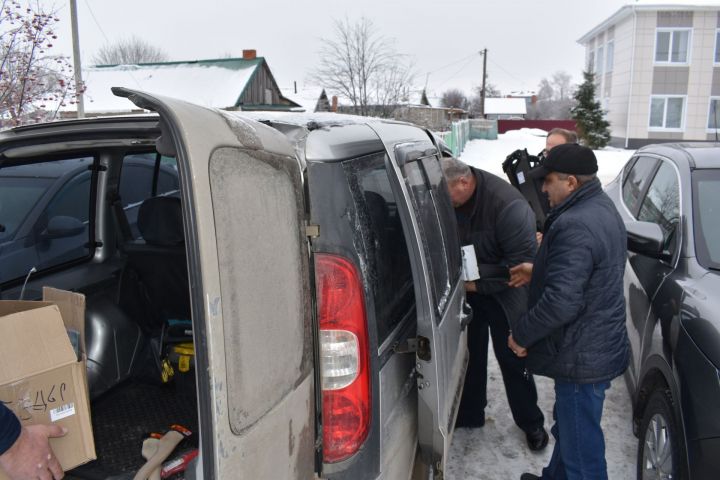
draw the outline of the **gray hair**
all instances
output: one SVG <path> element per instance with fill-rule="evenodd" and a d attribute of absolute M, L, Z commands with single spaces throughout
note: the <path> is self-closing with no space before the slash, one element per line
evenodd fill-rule
<path fill-rule="evenodd" d="M 548 132 L 547 137 L 554 135 L 559 135 L 563 137 L 567 143 L 578 143 L 578 138 L 576 132 L 561 128 L 556 127 L 552 129 Z"/>
<path fill-rule="evenodd" d="M 466 178 L 472 175 L 472 172 L 469 166 L 463 162 L 453 157 L 441 158 L 441 164 L 444 176 L 448 182 L 452 182 L 461 178 Z"/>
<path fill-rule="evenodd" d="M 579 185 L 582 185 L 595 179 L 597 176 L 595 173 L 591 174 L 584 174 L 580 175 L 563 173 L 559 172 L 556 172 L 559 180 L 567 180 L 569 176 L 574 176 L 577 180 Z"/>

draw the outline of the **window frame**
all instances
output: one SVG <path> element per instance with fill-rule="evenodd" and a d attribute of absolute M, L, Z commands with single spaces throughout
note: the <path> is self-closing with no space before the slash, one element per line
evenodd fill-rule
<path fill-rule="evenodd" d="M 614 40 L 610 40 L 606 43 L 605 50 L 605 73 L 612 73 L 614 65 Z"/>
<path fill-rule="evenodd" d="M 687 66 L 691 64 L 692 43 L 693 37 L 693 27 L 660 27 L 656 28 L 653 52 L 653 64 L 661 66 Z M 687 45 L 686 60 L 683 62 L 672 61 L 672 50 L 673 40 L 676 32 L 688 32 L 688 40 Z M 668 52 L 666 60 L 657 60 L 658 36 L 662 32 L 666 32 L 670 33 Z"/>
<path fill-rule="evenodd" d="M 637 216 L 650 184 L 656 173 L 659 167 L 659 162 L 660 158 L 652 154 L 642 153 L 631 158 L 623 169 L 623 175 L 622 184 L 620 190 L 621 203 L 629 215 L 635 220 L 637 220 Z M 640 161 L 645 162 L 644 158 L 653 162 L 648 171 L 647 177 L 648 181 L 638 190 L 637 201 L 634 205 L 628 205 L 625 196 L 625 185 L 630 178 L 630 174 L 638 165 Z M 625 173 L 625 169 L 631 161 L 632 165 Z"/>
<path fill-rule="evenodd" d="M 588 53 L 588 55 L 586 61 L 587 65 L 587 69 L 592 71 L 594 72 L 595 67 L 595 63 L 596 49 L 594 48 L 589 48 Z"/>
<path fill-rule="evenodd" d="M 708 106 L 708 113 L 706 125 L 706 131 L 709 133 L 720 133 L 720 96 L 710 96 Z M 716 122 L 715 127 L 710 127 L 710 123 L 711 115 L 713 115 L 713 102 L 717 102 L 715 108 L 715 115 L 714 115 Z"/>
<path fill-rule="evenodd" d="M 688 95 L 650 95 L 648 107 L 648 131 L 653 132 L 684 132 L 686 128 L 687 102 Z M 681 121 L 679 127 L 669 127 L 665 126 L 667 123 L 668 99 L 672 98 L 682 98 L 682 104 Z M 663 118 L 663 126 L 651 126 L 652 112 L 652 104 L 654 99 L 664 99 Z"/>
<path fill-rule="evenodd" d="M 640 218 L 646 202 L 664 165 L 668 165 L 669 171 L 673 174 L 677 191 L 677 220 L 675 224 L 675 243 L 672 249 L 667 251 L 668 259 L 675 259 L 682 246 L 682 209 L 681 180 L 678 168 L 675 163 L 659 156 L 658 160 L 651 177 L 644 190 L 634 218 L 639 221 L 648 221 Z M 664 242 L 668 240 L 665 237 L 665 232 L 663 231 Z M 672 260 L 669 260 L 665 262 L 672 265 Z M 654 222 L 649 222 L 658 225 L 660 225 Z"/>
<path fill-rule="evenodd" d="M 596 75 L 596 79 L 601 81 L 598 83 L 602 83 L 602 77 L 605 73 L 605 45 L 600 45 L 596 50 L 595 63 L 594 68 L 594 72 Z"/>

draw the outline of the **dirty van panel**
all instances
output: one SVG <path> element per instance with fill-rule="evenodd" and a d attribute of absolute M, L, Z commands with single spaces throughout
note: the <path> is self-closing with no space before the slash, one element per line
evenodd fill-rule
<path fill-rule="evenodd" d="M 418 440 L 423 461 L 433 466 L 436 473 L 442 473 L 451 440 L 468 359 L 463 308 L 464 290 L 460 275 L 460 259 L 454 214 L 448 207 L 449 199 L 445 182 L 441 175 L 438 152 L 425 131 L 408 125 L 387 123 L 371 125 L 382 140 L 388 153 L 388 170 L 395 195 L 406 200 L 398 203 L 411 257 L 417 302 L 417 336 L 415 345 L 417 366 L 418 410 Z"/>
<path fill-rule="evenodd" d="M 236 435 L 252 426 L 287 395 L 299 380 L 307 376 L 312 368 L 311 326 L 309 317 L 306 255 L 301 250 L 301 225 L 296 206 L 303 203 L 301 195 L 294 187 L 299 181 L 283 162 L 289 160 L 272 158 L 266 163 L 236 149 L 217 149 L 210 162 L 210 177 L 215 216 L 219 259 L 223 267 L 220 271 L 228 382 L 227 389 L 231 428 Z"/>
<path fill-rule="evenodd" d="M 222 479 L 240 471 L 251 473 L 257 478 L 302 478 L 314 469 L 314 404 L 310 401 L 314 387 L 312 371 L 312 334 L 310 314 L 307 255 L 303 251 L 301 212 L 303 200 L 297 164 L 293 160 L 255 152 L 251 154 L 236 149 L 222 148 L 214 152 L 209 165 L 211 189 L 215 216 L 220 275 L 227 378 L 228 419 L 232 433 L 238 436 L 237 450 L 219 452 L 224 458 L 219 474 Z"/>
<path fill-rule="evenodd" d="M 118 95 L 127 97 L 141 107 L 157 111 L 161 114 L 159 154 L 177 156 L 185 221 L 196 355 L 202 464 L 195 471 L 204 478 L 265 478 L 306 479 L 314 476 L 314 371 L 312 367 L 312 341 L 308 284 L 309 272 L 303 220 L 304 202 L 299 161 L 294 158 L 294 149 L 281 133 L 267 126 L 231 113 L 195 106 L 182 101 L 124 89 L 112 89 Z"/>

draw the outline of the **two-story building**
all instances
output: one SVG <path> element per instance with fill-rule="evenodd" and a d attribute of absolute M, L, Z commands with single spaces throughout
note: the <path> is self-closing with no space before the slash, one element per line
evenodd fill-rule
<path fill-rule="evenodd" d="M 618 147 L 633 148 L 652 143 L 672 141 L 699 141 L 716 140 L 720 132 L 720 4 L 710 5 L 699 2 L 695 5 L 634 4 L 623 7 L 578 40 L 586 49 L 586 68 L 590 68 L 596 73 L 597 95 L 611 125 L 611 144 Z"/>

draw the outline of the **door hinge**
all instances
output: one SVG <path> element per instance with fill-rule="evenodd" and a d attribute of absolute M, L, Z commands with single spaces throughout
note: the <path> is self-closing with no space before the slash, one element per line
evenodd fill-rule
<path fill-rule="evenodd" d="M 319 225 L 314 225 L 310 224 L 312 225 L 306 225 L 305 228 L 305 232 L 306 236 L 312 238 L 316 238 L 320 236 L 320 229 Z"/>
<path fill-rule="evenodd" d="M 396 353 L 415 353 L 420 360 L 429 361 L 432 359 L 431 353 L 430 342 L 428 338 L 420 336 L 415 338 L 411 338 L 398 342 L 394 345 L 393 350 Z"/>

